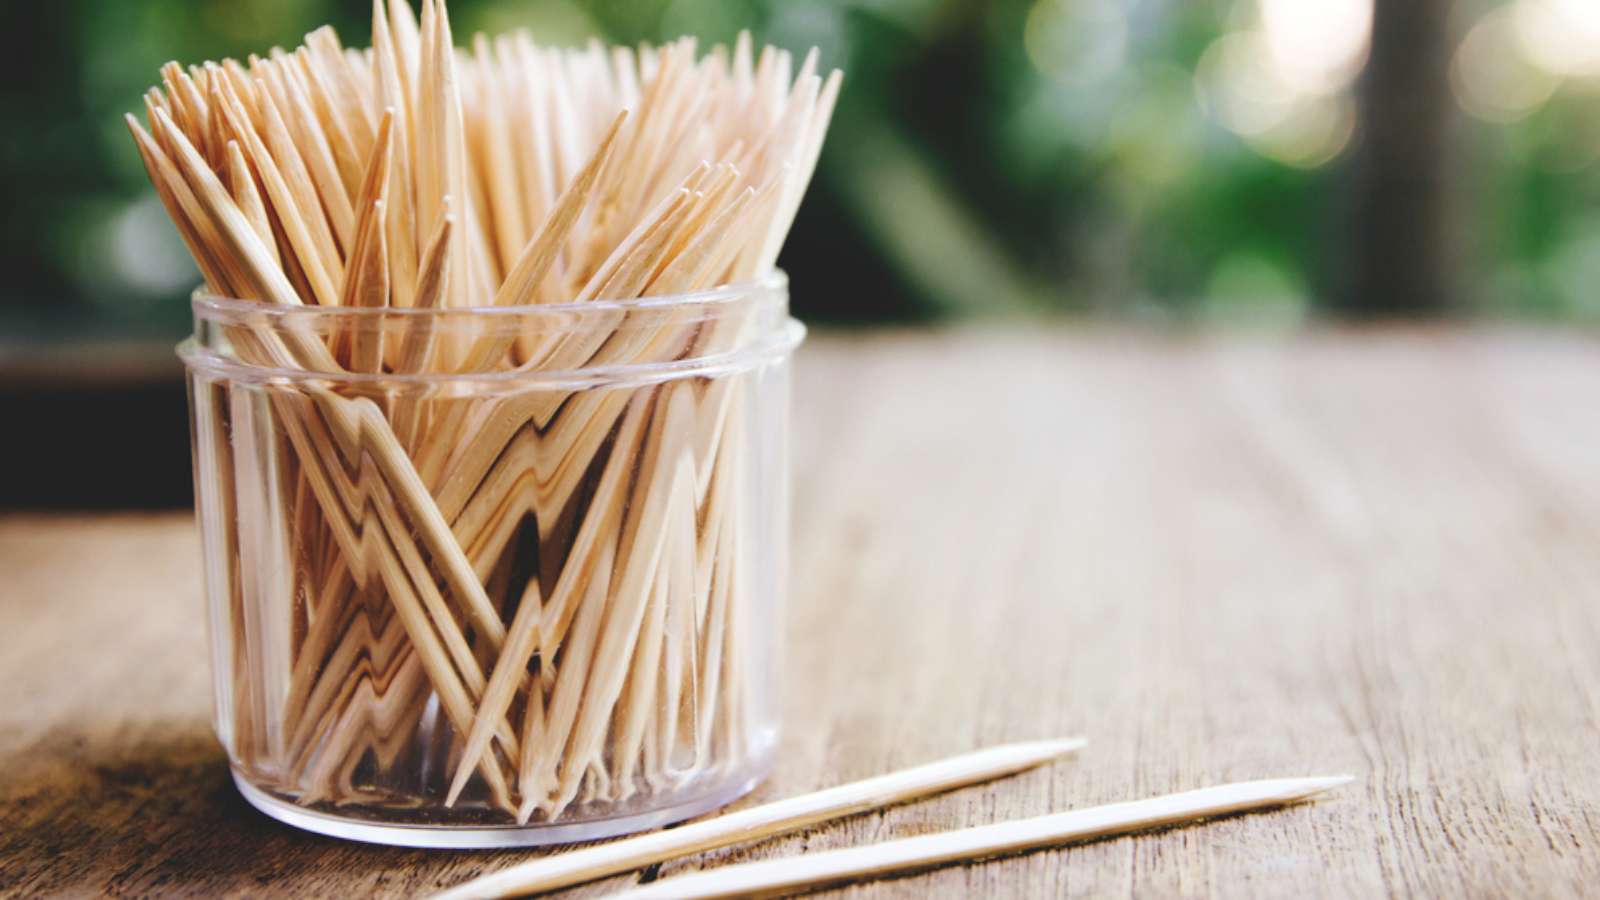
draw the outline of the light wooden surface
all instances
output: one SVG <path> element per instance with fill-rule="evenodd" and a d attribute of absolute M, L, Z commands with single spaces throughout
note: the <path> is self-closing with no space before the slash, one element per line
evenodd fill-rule
<path fill-rule="evenodd" d="M 837 847 L 1252 778 L 1353 771 L 1361 780 L 1315 805 L 848 888 L 836 896 L 1578 896 L 1600 882 L 1600 347 L 1582 337 L 1423 331 L 1335 334 L 1291 341 L 1181 339 L 1060 331 L 823 338 L 803 350 L 796 390 L 795 522 L 787 668 L 787 729 L 778 770 L 751 800 L 774 799 L 1003 741 L 1085 733 L 1093 744 L 1074 759 L 1003 782 L 662 868 L 663 876 L 704 864 Z M 381 849 L 304 835 L 252 812 L 235 793 L 209 729 L 209 680 L 196 539 L 188 516 L 11 517 L 0 520 L 0 890 L 22 894 L 407 896 L 454 884 L 528 854 Z M 562 896 L 585 896 L 635 883 L 631 874 Z"/>

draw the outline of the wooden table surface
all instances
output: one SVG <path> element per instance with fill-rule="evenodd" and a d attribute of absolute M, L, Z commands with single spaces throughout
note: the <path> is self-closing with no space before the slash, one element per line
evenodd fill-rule
<path fill-rule="evenodd" d="M 816 338 L 803 352 L 797 379 L 793 580 L 788 619 L 786 731 L 777 772 L 745 803 L 797 793 L 998 742 L 1083 733 L 1093 742 L 1077 759 L 995 784 L 662 868 L 662 876 L 696 865 L 830 848 L 1254 777 L 1353 772 L 1360 781 L 1315 805 L 841 889 L 837 896 L 1573 896 L 1600 889 L 1600 354 L 1593 340 L 1546 334 L 1446 331 L 1354 332 L 1288 340 L 1147 338 L 1112 332 L 1050 331 Z M 187 515 L 10 516 L 0 522 L 0 889 L 18 894 L 397 896 L 423 894 L 527 857 L 527 852 L 434 852 L 362 846 L 300 833 L 255 813 L 237 796 L 209 727 L 209 683 L 196 537 Z M 585 897 L 630 883 L 632 874 L 570 893 Z"/>

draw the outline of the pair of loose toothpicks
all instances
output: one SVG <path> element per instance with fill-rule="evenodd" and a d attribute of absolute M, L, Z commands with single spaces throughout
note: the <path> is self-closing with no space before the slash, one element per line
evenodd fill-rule
<path fill-rule="evenodd" d="M 633 898 L 698 898 L 780 894 L 843 881 L 863 879 L 958 861 L 979 860 L 1037 848 L 1109 836 L 1297 802 L 1351 781 L 1347 775 L 1243 782 L 1159 797 L 915 837 L 859 847 L 723 867 L 653 882 L 615 896 Z M 781 835 L 830 820 L 1012 775 L 1057 760 L 1086 746 L 1084 739 L 1073 738 L 999 746 L 666 830 L 534 860 L 467 882 L 438 895 L 436 900 L 520 896 L 556 890 L 692 854 Z"/>

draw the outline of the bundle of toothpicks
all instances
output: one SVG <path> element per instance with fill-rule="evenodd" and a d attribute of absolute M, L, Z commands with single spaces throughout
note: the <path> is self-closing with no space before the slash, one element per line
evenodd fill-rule
<path fill-rule="evenodd" d="M 725 353 L 745 336 L 738 318 L 711 326 L 620 313 L 610 333 L 561 336 L 458 328 L 436 335 L 419 315 L 334 331 L 239 322 L 227 336 L 240 363 L 327 376 L 250 388 L 200 385 L 196 437 L 203 525 L 217 545 L 231 640 L 223 734 L 236 765 L 273 792 L 303 804 L 426 803 L 430 766 L 445 772 L 447 797 L 517 821 L 560 821 L 576 802 L 622 803 L 741 763 L 754 727 L 745 490 L 748 422 L 738 379 L 667 382 L 636 390 L 464 394 L 394 390 L 401 376 L 560 372 Z M 370 49 L 348 48 L 326 27 L 293 50 L 187 67 L 170 62 L 145 97 L 146 125 L 127 117 L 145 167 L 212 294 L 283 308 L 468 309 L 680 295 L 768 279 L 816 162 L 841 80 L 770 46 L 756 53 L 748 36 L 702 53 L 689 38 L 661 46 L 549 48 L 520 33 L 455 46 L 442 0 L 375 0 Z"/>

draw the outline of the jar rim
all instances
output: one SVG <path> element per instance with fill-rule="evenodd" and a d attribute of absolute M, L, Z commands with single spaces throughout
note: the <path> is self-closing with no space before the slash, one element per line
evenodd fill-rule
<path fill-rule="evenodd" d="M 415 384 L 477 386 L 473 389 L 586 389 L 607 385 L 642 384 L 693 376 L 730 374 L 788 354 L 803 339 L 804 329 L 788 315 L 787 276 L 777 270 L 763 278 L 690 293 L 608 301 L 604 300 L 518 306 L 426 308 L 296 306 L 214 296 L 197 289 L 193 299 L 195 333 L 178 347 L 178 354 L 192 371 L 208 371 L 230 380 L 289 382 L 311 381 L 392 386 Z M 753 325 L 731 346 L 672 355 L 573 365 L 574 359 L 550 368 L 479 369 L 475 368 L 396 372 L 362 372 L 339 368 L 302 368 L 282 363 L 241 359 L 229 347 L 228 330 L 241 327 L 317 339 L 361 333 L 408 334 L 414 326 L 434 335 L 457 334 L 475 339 L 533 334 L 553 336 L 648 334 L 659 328 L 693 329 L 724 321 Z"/>
<path fill-rule="evenodd" d="M 776 331 L 751 346 L 709 355 L 645 363 L 629 363 L 560 370 L 503 370 L 480 372 L 436 372 L 402 373 L 324 372 L 242 362 L 205 351 L 192 336 L 174 348 L 190 371 L 209 371 L 231 381 L 379 385 L 471 385 L 532 390 L 582 390 L 633 387 L 694 377 L 721 377 L 749 370 L 762 364 L 787 358 L 804 340 L 808 331 L 802 322 L 788 317 Z"/>
<path fill-rule="evenodd" d="M 209 336 L 249 318 L 261 322 L 264 313 L 283 308 L 256 301 L 220 298 L 225 307 L 211 309 L 218 322 L 201 313 L 200 300 L 196 300 L 196 332 L 175 348 L 190 372 L 209 372 L 230 381 L 293 383 L 307 382 L 396 387 L 407 385 L 458 385 L 490 390 L 584 390 L 605 387 L 629 387 L 693 377 L 722 377 L 788 357 L 805 338 L 806 327 L 787 313 L 785 281 L 768 279 L 759 291 L 746 284 L 716 290 L 711 311 L 699 317 L 681 315 L 681 310 L 707 310 L 704 303 L 646 297 L 648 304 L 628 302 L 610 306 L 612 334 L 617 334 L 616 310 L 674 316 L 677 326 L 691 327 L 737 313 L 736 300 L 768 299 L 778 302 L 762 325 L 739 344 L 708 353 L 547 369 L 531 368 L 397 372 L 312 369 L 242 359 L 213 345 Z M 294 319 L 274 317 L 270 327 L 279 333 L 323 334 L 305 329 L 311 322 L 352 327 L 374 319 Z M 550 309 L 554 306 L 496 308 L 492 311 Z M 548 334 L 580 333 L 570 327 L 544 332 Z M 384 314 L 383 308 L 363 308 L 362 312 Z M 516 326 L 519 320 L 490 319 Z M 576 304 L 565 304 L 569 317 Z M 641 328 L 658 327 L 652 320 Z M 449 312 L 468 312 L 463 307 Z"/>
<path fill-rule="evenodd" d="M 486 316 L 507 318 L 593 316 L 619 312 L 669 310 L 673 308 L 730 304 L 753 294 L 787 290 L 789 276 L 779 268 L 760 278 L 722 285 L 697 291 L 626 299 L 608 299 L 500 306 L 434 307 L 424 308 L 391 306 L 369 307 L 304 305 L 296 306 L 269 303 L 258 300 L 227 297 L 210 292 L 203 284 L 191 293 L 191 306 L 198 317 L 204 310 L 225 315 L 235 314 L 266 315 L 287 318 L 317 318 L 358 320 L 365 318 L 408 317 L 469 317 Z"/>

